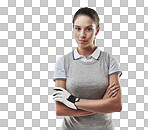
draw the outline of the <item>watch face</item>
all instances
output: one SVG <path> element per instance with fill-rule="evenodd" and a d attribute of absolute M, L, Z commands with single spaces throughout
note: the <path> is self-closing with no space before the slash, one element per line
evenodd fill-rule
<path fill-rule="evenodd" d="M 78 102 L 79 100 L 79 98 L 77 98 L 76 97 L 75 102 Z"/>

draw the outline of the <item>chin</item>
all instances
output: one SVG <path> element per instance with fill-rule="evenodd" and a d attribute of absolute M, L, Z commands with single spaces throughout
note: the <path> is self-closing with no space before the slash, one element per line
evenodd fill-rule
<path fill-rule="evenodd" d="M 90 46 L 87 44 L 79 44 L 77 45 L 81 48 L 86 48 Z"/>

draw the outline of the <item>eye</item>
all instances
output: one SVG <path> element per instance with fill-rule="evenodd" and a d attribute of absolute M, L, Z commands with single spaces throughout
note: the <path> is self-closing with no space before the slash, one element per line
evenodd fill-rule
<path fill-rule="evenodd" d="M 91 28 L 87 28 L 88 31 L 91 31 L 93 29 Z"/>
<path fill-rule="evenodd" d="M 74 29 L 79 31 L 80 29 L 81 28 L 76 27 L 78 28 L 76 28 Z"/>

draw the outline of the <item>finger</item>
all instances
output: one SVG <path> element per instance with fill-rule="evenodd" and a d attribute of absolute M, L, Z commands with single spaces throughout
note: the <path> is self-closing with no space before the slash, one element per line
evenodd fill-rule
<path fill-rule="evenodd" d="M 118 92 L 116 92 L 110 97 L 115 97 L 116 96 Z"/>
<path fill-rule="evenodd" d="M 57 91 L 53 93 L 53 96 L 58 95 L 62 95 L 63 92 L 61 91 Z"/>
<path fill-rule="evenodd" d="M 109 93 L 113 91 L 113 92 L 120 89 L 118 88 L 120 87 L 114 87 L 110 89 L 109 92 Z"/>
<path fill-rule="evenodd" d="M 62 98 L 55 98 L 52 100 L 62 102 Z"/>
<path fill-rule="evenodd" d="M 111 95 L 117 91 L 119 91 L 119 88 L 117 88 L 108 92 L 108 95 Z"/>
<path fill-rule="evenodd" d="M 111 88 L 109 89 L 112 90 L 113 90 L 120 87 L 118 86 L 120 85 L 116 85 Z"/>
<path fill-rule="evenodd" d="M 59 94 L 55 94 L 54 96 L 53 94 L 53 98 L 57 97 L 61 97 L 62 99 L 63 95 Z"/>
<path fill-rule="evenodd" d="M 62 97 L 60 96 L 54 96 L 53 98 L 54 100 L 58 99 L 62 99 Z"/>
<path fill-rule="evenodd" d="M 114 93 L 118 92 L 119 89 L 116 89 L 114 90 L 109 93 L 109 97 L 111 97 Z"/>
<path fill-rule="evenodd" d="M 64 89 L 60 87 L 54 87 L 54 90 L 61 91 L 65 90 Z"/>
<path fill-rule="evenodd" d="M 53 96 L 54 101 L 55 100 L 58 99 L 62 99 L 62 96 L 60 95 L 55 95 L 57 96 Z"/>
<path fill-rule="evenodd" d="M 109 93 L 114 90 L 117 89 L 119 89 L 119 85 L 116 85 L 114 86 L 108 90 L 108 94 Z"/>
<path fill-rule="evenodd" d="M 115 85 L 115 82 L 109 86 L 108 89 L 109 89 Z"/>
<path fill-rule="evenodd" d="M 117 89 L 113 90 L 108 93 L 109 97 L 113 94 L 119 90 L 119 88 L 115 88 Z"/>
<path fill-rule="evenodd" d="M 106 95 L 109 95 L 111 91 L 110 89 L 107 89 L 106 93 L 108 94 Z"/>

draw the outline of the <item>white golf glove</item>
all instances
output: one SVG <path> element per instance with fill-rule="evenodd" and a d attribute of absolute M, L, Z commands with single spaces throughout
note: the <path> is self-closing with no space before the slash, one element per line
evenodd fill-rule
<path fill-rule="evenodd" d="M 58 101 L 61 102 L 70 108 L 77 110 L 77 105 L 76 107 L 75 102 L 77 102 L 81 99 L 79 98 L 78 98 L 72 95 L 66 90 L 60 87 L 54 87 L 54 91 L 55 90 L 57 91 L 53 93 L 53 97 L 54 101 Z"/>

